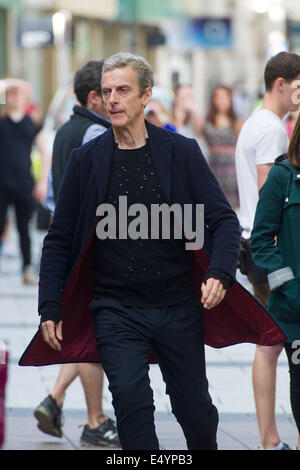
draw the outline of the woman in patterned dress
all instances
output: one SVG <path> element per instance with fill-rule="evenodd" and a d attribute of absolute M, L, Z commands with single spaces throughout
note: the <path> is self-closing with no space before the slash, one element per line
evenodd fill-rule
<path fill-rule="evenodd" d="M 233 107 L 232 96 L 232 90 L 225 86 L 221 85 L 215 88 L 212 93 L 209 109 L 204 130 L 204 134 L 209 148 L 209 164 L 220 185 L 233 209 L 237 210 L 239 206 L 239 200 L 235 166 L 235 147 L 238 135 L 243 123 L 236 115 Z"/>

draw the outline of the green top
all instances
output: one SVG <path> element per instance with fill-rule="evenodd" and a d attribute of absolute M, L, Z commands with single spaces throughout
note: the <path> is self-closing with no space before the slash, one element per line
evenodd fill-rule
<path fill-rule="evenodd" d="M 294 278 L 285 282 L 279 287 L 271 292 L 269 307 L 269 311 L 287 336 L 289 342 L 300 338 L 300 215 L 300 169 L 291 164 L 283 155 L 275 160 L 275 165 L 270 171 L 266 182 L 260 192 L 253 229 L 251 236 L 251 247 L 255 263 L 269 275 L 276 276 L 277 272 L 292 271 Z"/>

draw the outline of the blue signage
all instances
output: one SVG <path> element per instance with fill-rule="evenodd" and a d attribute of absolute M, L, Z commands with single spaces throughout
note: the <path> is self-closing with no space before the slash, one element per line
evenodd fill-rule
<path fill-rule="evenodd" d="M 170 23 L 163 29 L 168 38 L 168 43 L 170 47 L 189 50 L 197 48 L 213 49 L 216 48 L 231 48 L 233 43 L 232 26 L 232 22 L 230 18 L 198 18 L 200 19 L 185 20 L 178 22 L 174 22 L 172 27 Z"/>

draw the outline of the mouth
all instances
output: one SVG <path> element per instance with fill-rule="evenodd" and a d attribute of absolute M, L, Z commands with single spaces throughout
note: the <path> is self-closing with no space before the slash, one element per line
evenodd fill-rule
<path fill-rule="evenodd" d="M 111 116 L 118 116 L 124 113 L 125 112 L 120 110 L 118 111 L 110 111 Z"/>

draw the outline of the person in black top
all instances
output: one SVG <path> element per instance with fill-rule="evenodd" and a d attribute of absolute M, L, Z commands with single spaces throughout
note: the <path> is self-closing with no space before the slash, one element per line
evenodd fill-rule
<path fill-rule="evenodd" d="M 74 92 L 78 102 L 73 108 L 73 112 L 68 120 L 60 127 L 56 133 L 53 145 L 52 160 L 52 165 L 48 180 L 47 196 L 45 203 L 53 216 L 56 201 L 66 165 L 73 149 L 79 147 L 105 132 L 111 126 L 105 115 L 106 113 L 103 104 L 101 94 L 101 84 L 98 77 L 101 75 L 102 61 L 90 60 L 75 73 L 74 80 Z"/>
<path fill-rule="evenodd" d="M 93 141 L 72 152 L 58 198 L 54 217 L 43 247 L 40 276 L 39 295 L 40 330 L 44 340 L 51 348 L 56 361 L 89 353 L 94 345 L 85 324 L 93 325 L 100 360 L 108 379 L 117 421 L 118 432 L 123 450 L 150 450 L 160 449 L 155 431 L 153 397 L 148 374 L 150 348 L 155 350 L 175 415 L 183 430 L 189 449 L 217 449 L 218 413 L 209 394 L 205 368 L 203 317 L 202 306 L 208 310 L 220 304 L 234 281 L 240 238 L 240 231 L 238 221 L 208 166 L 196 142 L 146 123 L 144 116 L 145 107 L 150 103 L 153 84 L 153 72 L 145 59 L 128 53 L 119 53 L 104 62 L 102 78 L 102 97 L 113 128 Z M 129 232 L 136 221 L 130 219 L 132 210 L 138 203 L 151 211 L 156 202 L 162 203 L 170 201 L 185 205 L 205 204 L 205 221 L 214 240 L 212 260 L 196 294 L 191 278 L 191 253 L 186 252 L 185 238 L 156 236 L 146 237 L 124 237 L 124 229 Z M 115 228 L 116 236 L 102 237 L 102 202 L 116 212 L 116 217 L 108 221 L 109 230 Z M 85 308 L 86 298 L 90 298 L 90 282 L 93 278 L 94 295 L 89 307 L 95 321 L 91 323 Z M 126 196 L 129 208 L 128 219 L 124 223 L 120 200 Z M 82 279 L 76 284 L 82 268 L 89 287 L 85 289 Z M 87 248 L 93 236 L 93 258 L 88 258 Z M 99 217 L 95 235 L 92 230 L 96 213 Z M 66 297 L 69 279 L 75 289 Z M 33 342 L 29 349 L 42 348 L 40 343 Z M 90 336 L 86 342 L 80 337 L 83 331 Z M 88 259 L 92 259 L 93 277 L 90 273 Z M 170 234 L 176 220 L 170 217 Z M 68 306 L 80 292 L 76 305 Z M 71 333 L 70 323 L 77 329 Z M 203 294 L 198 297 L 199 288 Z"/>
<path fill-rule="evenodd" d="M 26 114 L 26 109 L 30 96 L 30 85 L 20 80 L 6 80 L 6 105 L 0 116 L 0 240 L 4 230 L 8 206 L 12 204 L 15 208 L 17 228 L 19 234 L 20 246 L 23 263 L 22 267 L 24 284 L 31 284 L 34 280 L 31 265 L 31 244 L 29 230 L 29 222 L 35 208 L 35 201 L 40 202 L 44 200 L 46 195 L 48 173 L 50 165 L 50 158 L 46 150 L 46 143 L 41 124 L 34 113 Z M 42 169 L 39 181 L 35 183 L 31 169 L 31 151 L 34 143 L 42 158 Z"/>

